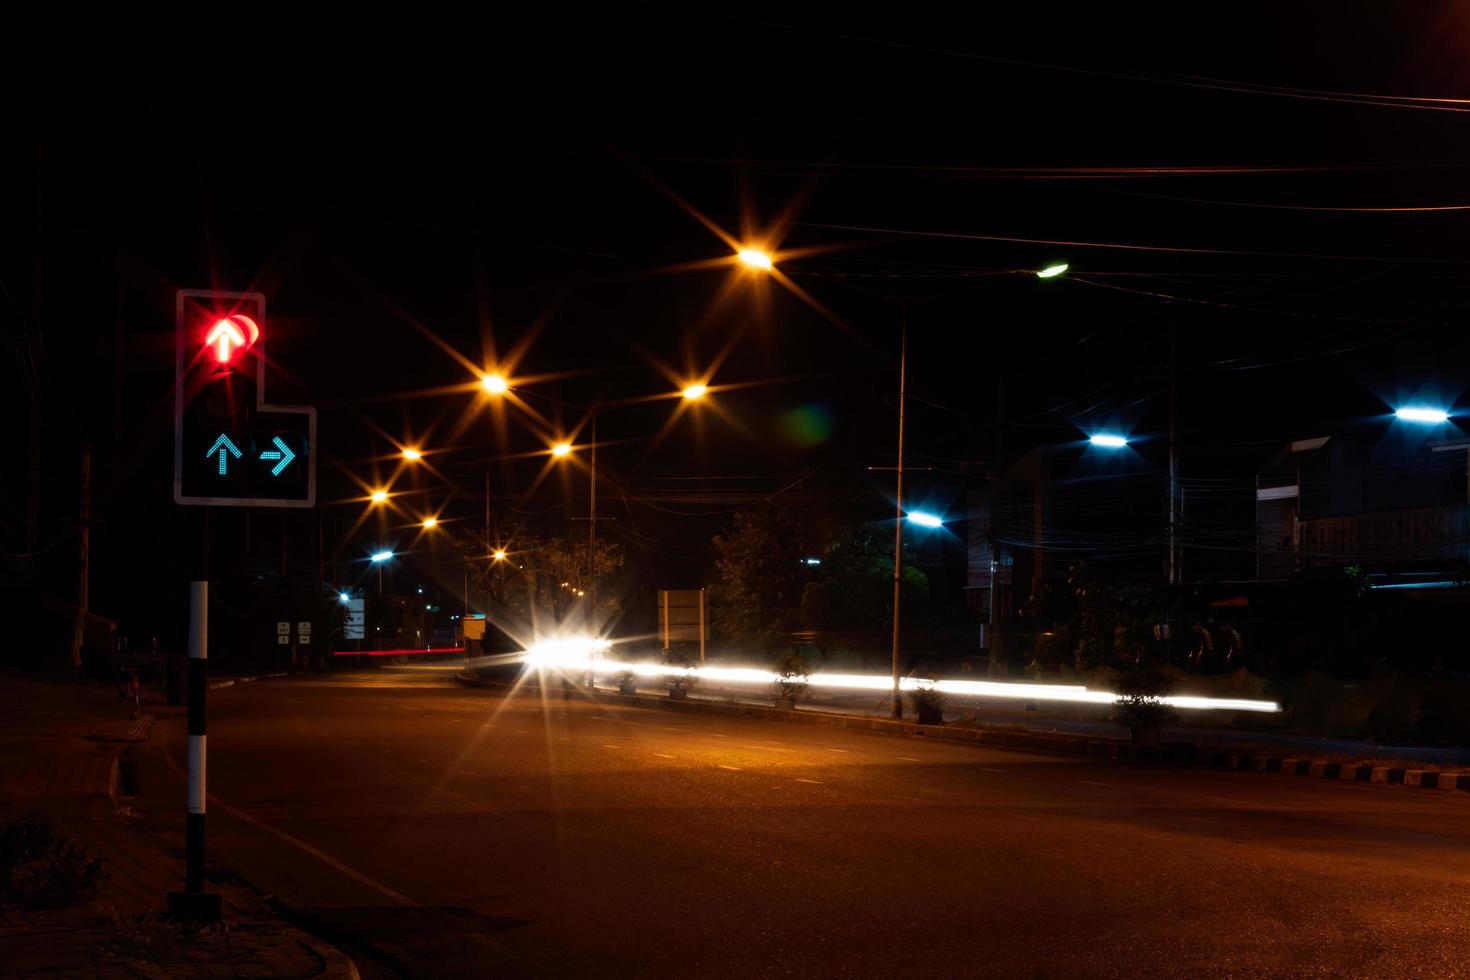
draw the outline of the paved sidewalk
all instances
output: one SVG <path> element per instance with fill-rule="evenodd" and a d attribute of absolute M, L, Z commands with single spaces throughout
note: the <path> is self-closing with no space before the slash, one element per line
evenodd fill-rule
<path fill-rule="evenodd" d="M 207 929 L 168 923 L 163 916 L 168 891 L 180 889 L 183 878 L 183 841 L 147 828 L 133 809 L 118 756 L 141 749 L 156 717 L 185 712 L 165 705 L 161 694 L 145 693 L 141 717 L 108 686 L 45 682 L 6 673 L 0 676 L 0 820 L 32 808 L 45 812 L 59 833 L 75 837 L 91 855 L 102 859 L 107 876 L 97 896 L 74 907 L 48 910 L 0 907 L 0 976 L 168 978 L 173 977 L 358 977 L 356 968 L 346 955 L 283 921 L 243 883 L 225 877 L 210 886 L 223 896 L 224 923 Z"/>

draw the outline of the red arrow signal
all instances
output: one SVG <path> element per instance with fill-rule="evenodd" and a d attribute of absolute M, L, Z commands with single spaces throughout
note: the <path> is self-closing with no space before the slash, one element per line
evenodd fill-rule
<path fill-rule="evenodd" d="M 205 347 L 217 347 L 216 358 L 222 364 L 228 362 L 232 356 L 231 345 L 242 350 L 253 345 L 259 336 L 259 328 L 250 317 L 237 314 L 218 320 L 209 331 L 205 341 Z"/>

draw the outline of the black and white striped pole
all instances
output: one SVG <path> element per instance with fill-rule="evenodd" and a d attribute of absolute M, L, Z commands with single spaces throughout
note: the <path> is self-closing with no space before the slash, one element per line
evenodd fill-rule
<path fill-rule="evenodd" d="M 208 546 L 208 512 L 206 508 L 202 522 L 199 563 L 189 589 L 190 606 L 187 657 L 187 748 L 186 847 L 185 891 L 172 893 L 167 897 L 170 917 L 199 922 L 217 922 L 221 917 L 221 900 L 218 894 L 205 892 L 205 826 L 207 791 L 206 771 L 207 767 L 206 730 L 209 583 L 207 578 Z"/>

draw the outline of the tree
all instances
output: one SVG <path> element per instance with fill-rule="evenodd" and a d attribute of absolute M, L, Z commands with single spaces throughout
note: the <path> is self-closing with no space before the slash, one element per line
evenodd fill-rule
<path fill-rule="evenodd" d="M 730 529 L 715 538 L 717 583 L 712 622 L 723 638 L 769 647 L 780 644 L 793 630 L 878 630 L 891 626 L 893 560 L 891 524 L 884 521 L 844 520 L 843 514 L 775 501 L 736 514 Z M 927 576 L 913 565 L 906 551 L 903 574 L 904 600 L 921 620 L 928 588 Z M 820 558 L 820 565 L 807 565 L 806 558 Z"/>
<path fill-rule="evenodd" d="M 589 592 L 595 592 L 598 608 L 597 621 L 604 622 L 620 613 L 622 603 L 606 584 L 625 560 L 617 543 L 598 541 L 595 568 L 589 569 L 588 542 L 532 536 L 513 527 L 503 530 L 503 537 L 487 541 L 482 532 L 471 531 L 462 545 L 473 590 L 483 597 L 489 614 L 498 622 L 517 625 L 528 635 L 540 624 L 561 624 L 590 599 Z M 492 557 L 495 551 L 504 548 L 507 557 L 499 561 Z"/>
<path fill-rule="evenodd" d="M 814 629 L 875 630 L 891 628 L 892 618 L 893 549 L 892 527 L 881 522 L 864 522 L 843 527 L 822 553 L 821 580 L 809 583 L 803 596 L 803 617 L 808 627 Z M 928 577 L 912 563 L 912 555 L 905 548 L 902 579 L 903 600 L 907 620 L 912 623 L 923 622 L 928 593 Z"/>
<path fill-rule="evenodd" d="M 823 520 L 809 509 L 777 499 L 736 513 L 728 530 L 713 539 L 717 584 L 712 605 L 712 624 L 722 638 L 773 647 L 801 624 L 801 595 L 812 574 L 803 559 L 820 554 L 829 536 L 830 520 Z"/>

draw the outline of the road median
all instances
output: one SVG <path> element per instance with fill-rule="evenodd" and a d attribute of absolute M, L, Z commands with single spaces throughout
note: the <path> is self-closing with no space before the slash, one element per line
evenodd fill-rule
<path fill-rule="evenodd" d="M 1305 757 L 1264 750 L 1182 741 L 1153 746 L 1132 744 L 1122 739 L 1091 738 L 989 727 L 977 724 L 922 725 L 909 721 L 820 710 L 805 710 L 696 698 L 674 698 L 644 693 L 627 695 L 608 691 L 573 688 L 569 693 L 601 703 L 835 727 L 1041 753 L 1084 756 L 1118 761 L 1158 763 L 1182 767 L 1266 772 L 1334 781 L 1463 792 L 1470 796 L 1470 774 L 1371 762 L 1348 762 L 1328 757 Z M 506 690 L 509 685 L 461 674 L 453 677 L 460 686 Z"/>

